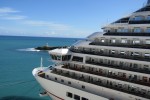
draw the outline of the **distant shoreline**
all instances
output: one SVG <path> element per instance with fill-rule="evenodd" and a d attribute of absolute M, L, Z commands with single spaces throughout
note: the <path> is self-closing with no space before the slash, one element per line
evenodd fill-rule
<path fill-rule="evenodd" d="M 69 46 L 40 46 L 42 47 L 37 47 L 34 49 L 39 50 L 51 50 L 59 48 L 67 48 Z"/>

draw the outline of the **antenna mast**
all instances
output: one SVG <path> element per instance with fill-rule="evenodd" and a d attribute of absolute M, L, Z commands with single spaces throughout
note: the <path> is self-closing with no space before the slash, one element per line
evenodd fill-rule
<path fill-rule="evenodd" d="M 41 62 L 40 67 L 43 68 L 43 58 L 41 56 Z"/>

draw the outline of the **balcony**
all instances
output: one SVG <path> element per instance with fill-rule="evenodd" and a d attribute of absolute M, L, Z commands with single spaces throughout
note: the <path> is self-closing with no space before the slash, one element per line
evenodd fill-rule
<path fill-rule="evenodd" d="M 83 67 L 78 68 L 80 67 L 76 68 L 78 67 L 64 66 L 62 66 L 62 68 L 64 68 L 77 71 L 91 74 L 105 77 L 110 78 L 111 78 L 124 81 L 133 83 L 147 86 L 150 86 L 150 82 L 146 82 L 143 80 L 139 80 L 135 77 L 133 77 L 129 76 L 127 79 L 126 75 L 123 75 L 123 72 L 121 76 L 120 75 L 116 75 L 118 74 L 116 73 L 109 72 L 107 69 L 108 73 L 101 70 L 94 71 L 93 69 L 89 67 L 91 69 L 86 69 Z"/>
<path fill-rule="evenodd" d="M 131 32 L 133 33 L 127 32 L 119 32 L 121 33 L 117 32 L 108 32 L 103 34 L 104 36 L 107 35 L 120 36 L 150 36 L 150 33 L 135 33 Z"/>
<path fill-rule="evenodd" d="M 129 24 L 150 24 L 150 20 L 142 20 L 134 21 L 136 20 L 133 20 L 129 21 Z"/>
<path fill-rule="evenodd" d="M 100 79 L 96 80 L 93 79 L 93 77 L 89 76 L 85 76 L 89 78 L 87 78 L 86 79 L 84 75 L 80 76 L 75 73 L 68 72 L 66 73 L 61 70 L 56 70 L 52 72 L 52 73 L 66 77 L 77 80 L 84 82 L 85 82 L 99 86 L 105 87 L 111 89 L 119 91 L 130 94 L 137 96 L 140 96 L 141 97 L 150 99 L 150 95 L 145 91 L 147 90 L 139 90 L 138 86 L 137 88 L 126 84 L 121 84 L 117 83 L 119 84 L 115 83 L 115 84 L 111 81 L 107 80 L 106 84 L 105 82 L 104 84 L 104 80 Z M 128 88 L 125 88 L 126 87 Z"/>
<path fill-rule="evenodd" d="M 141 68 L 131 67 L 129 66 L 123 67 L 123 63 L 122 65 L 120 64 L 121 65 L 109 64 L 105 64 L 102 62 L 95 62 L 88 60 L 85 62 L 88 64 L 94 65 L 103 66 L 105 67 L 118 69 L 130 71 L 143 73 L 148 74 L 150 74 L 150 70 L 149 70 L 145 68 Z"/>
<path fill-rule="evenodd" d="M 81 62 L 83 62 L 83 57 L 81 57 L 73 56 L 72 61 Z"/>
<path fill-rule="evenodd" d="M 94 42 L 89 43 L 89 45 L 93 45 L 102 46 L 107 46 L 120 47 L 133 48 L 137 48 L 146 49 L 150 49 L 150 45 L 142 44 L 138 44 L 124 43 L 125 44 L 121 43 L 107 43 L 109 42 L 105 43 L 98 42 L 92 41 Z"/>

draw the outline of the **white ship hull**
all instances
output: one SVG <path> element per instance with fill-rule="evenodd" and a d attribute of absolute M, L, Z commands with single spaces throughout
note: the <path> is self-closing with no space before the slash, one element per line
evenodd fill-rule
<path fill-rule="evenodd" d="M 71 97 L 73 98 L 68 97 L 67 94 L 69 92 L 73 94 L 74 95 L 79 95 L 80 97 L 80 98 L 84 97 L 85 98 L 89 98 L 86 100 L 150 100 L 145 98 L 144 98 L 128 94 L 115 91 L 111 89 L 103 88 L 99 86 L 95 86 L 91 84 L 90 83 L 91 90 L 92 92 L 92 88 L 95 92 L 96 93 L 100 94 L 98 95 L 94 94 L 86 91 L 84 91 L 80 89 L 73 87 L 62 84 L 57 81 L 55 81 L 48 79 L 40 77 L 37 73 L 38 73 L 40 69 L 41 70 L 40 68 L 36 68 L 33 70 L 33 74 L 35 78 L 47 93 L 52 99 L 53 100 L 75 100 L 73 96 Z M 51 71 L 47 70 L 43 70 L 44 72 L 51 73 Z M 82 84 L 81 82 L 78 82 L 78 84 Z M 87 84 L 85 83 L 83 84 L 85 85 Z M 45 69 L 47 69 L 46 67 Z M 58 76 L 57 78 L 59 78 Z M 81 100 L 83 99 L 79 99 Z M 109 98 L 106 98 L 107 97 Z"/>
<path fill-rule="evenodd" d="M 53 100 L 75 100 L 72 98 L 70 98 L 66 96 L 66 92 L 69 92 L 80 95 L 80 97 L 88 97 L 89 99 L 90 100 L 109 100 L 109 99 L 99 96 L 83 91 L 82 91 L 78 89 L 67 86 L 53 81 L 42 78 L 37 75 L 36 76 L 34 72 L 34 76 L 35 78 L 45 90 L 47 93 L 52 99 Z"/>

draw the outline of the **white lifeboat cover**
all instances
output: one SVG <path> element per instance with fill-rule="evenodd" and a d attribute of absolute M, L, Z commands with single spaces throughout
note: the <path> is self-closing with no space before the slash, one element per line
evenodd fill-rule
<path fill-rule="evenodd" d="M 56 49 L 48 51 L 50 53 L 48 54 L 60 55 L 64 55 L 69 54 L 69 49 L 67 48 L 63 48 L 59 49 Z"/>

